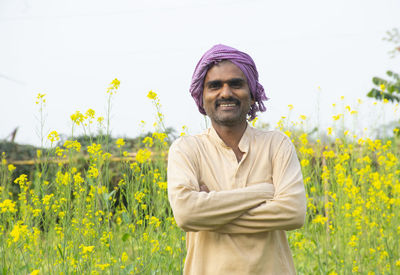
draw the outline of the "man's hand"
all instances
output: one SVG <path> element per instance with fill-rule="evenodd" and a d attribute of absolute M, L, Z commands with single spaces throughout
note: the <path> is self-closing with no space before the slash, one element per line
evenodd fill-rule
<path fill-rule="evenodd" d="M 200 192 L 204 192 L 209 193 L 209 190 L 206 185 L 200 185 Z"/>

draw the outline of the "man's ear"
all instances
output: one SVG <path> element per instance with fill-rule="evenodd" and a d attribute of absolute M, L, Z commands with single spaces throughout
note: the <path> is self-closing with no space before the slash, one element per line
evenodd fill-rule
<path fill-rule="evenodd" d="M 255 100 L 253 95 L 250 91 L 251 103 L 251 105 L 254 105 L 255 104 Z"/>

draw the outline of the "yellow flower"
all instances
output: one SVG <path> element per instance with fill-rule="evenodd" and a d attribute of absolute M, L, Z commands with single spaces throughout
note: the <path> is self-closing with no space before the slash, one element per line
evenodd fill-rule
<path fill-rule="evenodd" d="M 80 152 L 81 146 L 81 144 L 77 141 L 76 140 L 74 141 L 66 140 L 68 141 L 65 141 L 63 146 L 67 148 L 68 149 L 73 149 L 77 152 Z"/>
<path fill-rule="evenodd" d="M 137 153 L 136 157 L 136 161 L 139 163 L 143 163 L 149 160 L 151 155 L 151 152 L 146 148 L 144 149 L 140 149 Z"/>
<path fill-rule="evenodd" d="M 287 130 L 283 133 L 286 135 L 289 137 L 290 137 L 292 133 L 288 130 Z"/>
<path fill-rule="evenodd" d="M 89 253 L 93 251 L 94 250 L 94 246 L 87 246 L 81 245 L 82 250 L 82 254 Z"/>
<path fill-rule="evenodd" d="M 358 238 L 356 235 L 352 235 L 352 236 L 348 244 L 349 246 L 354 247 L 358 244 L 355 242 L 359 239 Z"/>
<path fill-rule="evenodd" d="M 135 199 L 139 202 L 137 203 L 141 203 L 143 198 L 145 197 L 145 194 L 143 192 L 137 191 L 136 191 L 134 195 Z"/>
<path fill-rule="evenodd" d="M 12 238 L 11 242 L 16 242 L 22 237 L 26 236 L 28 232 L 27 225 L 23 225 L 21 221 L 18 221 L 14 226 L 11 232 L 10 231 L 10 235 Z"/>
<path fill-rule="evenodd" d="M 51 194 L 49 195 L 45 195 L 42 199 L 42 201 L 43 205 L 48 205 L 51 199 L 54 195 L 55 194 Z"/>
<path fill-rule="evenodd" d="M 70 117 L 73 122 L 74 123 L 78 125 L 79 125 L 87 118 L 81 113 L 79 112 L 81 111 L 76 111 L 75 113 L 70 116 Z"/>
<path fill-rule="evenodd" d="M 100 195 L 104 193 L 107 193 L 107 188 L 104 186 L 99 187 L 97 189 L 97 193 Z"/>
<path fill-rule="evenodd" d="M 161 142 L 165 141 L 164 140 L 167 136 L 167 134 L 166 133 L 162 133 L 154 132 L 152 135 L 153 138 L 157 139 Z M 183 126 L 182 129 L 186 128 L 184 127 L 188 128 L 185 126 Z"/>
<path fill-rule="evenodd" d="M 52 133 L 51 131 L 47 138 L 52 142 L 50 143 L 52 143 L 59 140 L 60 139 L 58 133 L 56 131 L 52 131 Z"/>
<path fill-rule="evenodd" d="M 36 102 L 34 103 L 38 104 L 41 103 L 45 103 L 46 101 L 46 99 L 44 98 L 46 94 L 44 94 L 38 93 L 37 97 L 36 98 Z"/>
<path fill-rule="evenodd" d="M 254 128 L 257 121 L 258 121 L 258 117 L 255 117 L 251 122 L 251 124 Z"/>
<path fill-rule="evenodd" d="M 289 104 L 288 106 L 289 110 L 292 110 L 294 108 L 292 104 Z"/>
<path fill-rule="evenodd" d="M 339 115 L 335 115 L 332 117 L 334 121 L 336 121 L 340 119 L 343 115 L 344 114 L 337 114 Z"/>
<path fill-rule="evenodd" d="M 112 155 L 111 154 L 106 152 L 106 154 L 105 152 L 102 156 L 103 160 L 107 160 L 107 159 L 111 158 Z"/>
<path fill-rule="evenodd" d="M 91 166 L 90 165 L 89 169 L 87 173 L 89 178 L 97 178 L 99 174 L 99 172 L 95 165 Z"/>
<path fill-rule="evenodd" d="M 122 262 L 126 262 L 128 259 L 129 258 L 127 253 L 125 252 L 123 252 L 121 256 L 121 260 Z"/>
<path fill-rule="evenodd" d="M 118 89 L 120 85 L 120 81 L 116 78 L 109 84 L 108 90 L 107 88 L 107 93 L 110 93 L 108 94 L 113 95 Z"/>
<path fill-rule="evenodd" d="M 93 155 L 100 155 L 102 152 L 101 148 L 101 144 L 92 143 L 92 145 L 88 146 L 87 149 L 88 153 L 92 154 Z"/>
<path fill-rule="evenodd" d="M 27 183 L 27 175 L 25 174 L 21 174 L 18 178 L 14 180 L 14 183 L 18 184 L 22 187 L 23 186 Z"/>
<path fill-rule="evenodd" d="M 380 88 L 383 93 L 386 89 L 385 84 L 380 84 Z"/>
<path fill-rule="evenodd" d="M 65 150 L 60 148 L 61 147 L 56 147 L 56 152 L 55 152 L 57 156 L 63 156 L 63 154 Z"/>
<path fill-rule="evenodd" d="M 142 142 L 143 143 L 147 146 L 150 147 L 154 146 L 153 145 L 153 139 L 150 137 L 145 137 Z"/>
<path fill-rule="evenodd" d="M 39 274 L 39 270 L 37 269 L 33 270 L 30 274 L 31 275 L 38 275 Z"/>
<path fill-rule="evenodd" d="M 111 265 L 107 263 L 105 264 L 96 264 L 96 267 L 98 267 L 103 271 L 108 267 Z"/>
<path fill-rule="evenodd" d="M 322 224 L 322 225 L 326 223 L 327 219 L 327 218 L 322 216 L 322 214 L 321 216 L 320 214 L 316 216 L 312 221 L 313 224 Z"/>
<path fill-rule="evenodd" d="M 8 170 L 11 172 L 15 170 L 16 168 L 13 164 L 9 164 L 8 166 Z"/>
<path fill-rule="evenodd" d="M 123 139 L 121 138 L 120 138 L 116 140 L 116 144 L 119 149 L 120 147 L 125 145 L 125 143 Z"/>
<path fill-rule="evenodd" d="M 86 114 L 85 112 L 86 117 L 93 119 L 95 115 L 95 111 L 94 110 L 89 108 L 86 112 Z"/>
<path fill-rule="evenodd" d="M 158 182 L 157 185 L 158 185 L 160 189 L 166 190 L 167 188 L 167 182 Z"/>
<path fill-rule="evenodd" d="M 157 98 L 157 94 L 151 90 L 150 90 L 147 95 L 148 98 L 152 100 L 156 99 Z"/>
<path fill-rule="evenodd" d="M 330 150 L 331 151 L 325 151 L 324 150 L 323 155 L 325 159 L 334 158 L 335 156 L 335 155 L 334 151 Z"/>
<path fill-rule="evenodd" d="M 307 159 L 303 159 L 303 161 L 302 159 L 300 163 L 302 167 L 305 167 L 309 165 L 309 160 Z"/>
<path fill-rule="evenodd" d="M 302 120 L 306 120 L 307 117 L 304 115 L 300 115 L 300 119 Z"/>
<path fill-rule="evenodd" d="M 328 135 L 332 135 L 333 129 L 332 127 L 328 127 L 327 129 L 327 133 Z"/>
<path fill-rule="evenodd" d="M 0 203 L 0 209 L 1 207 L 0 213 L 5 213 L 7 212 L 14 213 L 18 210 L 15 207 L 16 205 L 17 204 L 9 199 L 7 199 Z"/>

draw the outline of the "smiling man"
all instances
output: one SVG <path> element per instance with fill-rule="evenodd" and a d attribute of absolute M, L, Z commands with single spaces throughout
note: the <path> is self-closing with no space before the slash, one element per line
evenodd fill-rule
<path fill-rule="evenodd" d="M 267 100 L 262 86 L 258 81 L 258 74 L 254 63 L 250 56 L 233 48 L 217 44 L 205 53 L 197 65 L 193 76 L 190 91 L 201 113 L 209 116 L 213 127 L 198 135 L 181 137 L 171 145 L 168 162 L 168 193 L 171 206 L 178 226 L 187 232 L 186 239 L 187 256 L 185 261 L 184 274 L 206 275 L 213 274 L 296 274 L 285 231 L 300 228 L 304 222 L 306 210 L 306 200 L 300 165 L 294 148 L 289 138 L 278 131 L 263 131 L 251 127 L 247 121 L 255 118 L 257 111 L 266 111 L 263 101 Z"/>

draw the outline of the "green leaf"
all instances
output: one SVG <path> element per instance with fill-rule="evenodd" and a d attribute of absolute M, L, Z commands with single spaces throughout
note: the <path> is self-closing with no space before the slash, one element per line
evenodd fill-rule
<path fill-rule="evenodd" d="M 58 250 L 62 259 L 64 260 L 64 256 L 62 250 L 61 251 L 61 246 L 59 245 L 57 245 Z"/>
<path fill-rule="evenodd" d="M 385 86 L 387 85 L 387 81 L 381 78 L 377 77 L 373 77 L 372 82 L 373 80 L 373 82 L 376 86 L 380 86 L 382 84 L 386 85 Z"/>
<path fill-rule="evenodd" d="M 130 234 L 126 233 L 122 236 L 122 241 L 125 242 L 130 238 Z"/>

